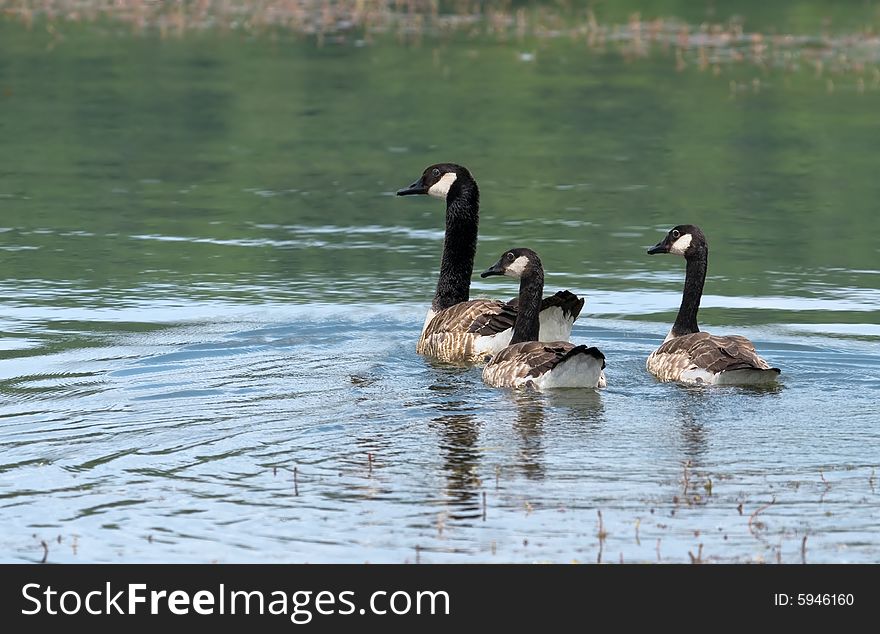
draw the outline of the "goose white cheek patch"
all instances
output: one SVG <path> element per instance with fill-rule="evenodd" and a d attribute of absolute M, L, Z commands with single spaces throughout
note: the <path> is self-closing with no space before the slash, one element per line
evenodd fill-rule
<path fill-rule="evenodd" d="M 528 258 L 524 256 L 519 256 L 516 260 L 505 269 L 505 275 L 516 278 L 521 278 L 528 263 Z"/>
<path fill-rule="evenodd" d="M 687 249 L 690 245 L 692 240 L 692 235 L 689 233 L 682 236 L 676 240 L 670 248 L 670 253 L 679 255 L 684 256 Z"/>
<path fill-rule="evenodd" d="M 439 181 L 429 188 L 428 193 L 431 196 L 445 199 L 452 185 L 458 176 L 453 172 L 448 172 L 441 177 Z"/>

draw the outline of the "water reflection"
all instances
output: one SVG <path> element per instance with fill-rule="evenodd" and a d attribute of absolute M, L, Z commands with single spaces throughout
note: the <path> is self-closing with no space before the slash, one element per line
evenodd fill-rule
<path fill-rule="evenodd" d="M 479 448 L 480 434 L 480 424 L 467 400 L 472 389 L 468 369 L 437 363 L 427 360 L 427 364 L 435 378 L 428 388 L 437 400 L 431 405 L 441 414 L 431 419 L 431 427 L 436 429 L 439 435 L 438 444 L 443 460 L 443 471 L 446 476 L 445 492 L 450 508 L 449 517 L 456 519 L 467 519 L 479 517 L 482 513 L 480 498 L 481 480 L 479 476 L 481 453 Z"/>
<path fill-rule="evenodd" d="M 700 459 L 706 452 L 708 448 L 708 433 L 702 420 L 698 419 L 697 415 L 692 411 L 685 411 L 680 414 L 681 424 L 680 428 L 682 437 L 683 449 L 687 462 L 694 467 L 700 467 L 701 463 Z"/>
<path fill-rule="evenodd" d="M 708 450 L 708 432 L 705 425 L 706 420 L 712 416 L 714 406 L 718 403 L 713 398 L 712 389 L 698 386 L 682 386 L 684 396 L 677 405 L 677 417 L 682 443 L 682 449 L 684 456 L 683 462 L 693 467 L 701 467 L 700 457 Z"/>
<path fill-rule="evenodd" d="M 447 414 L 432 419 L 432 425 L 436 426 L 440 434 L 440 449 L 444 457 L 443 468 L 447 478 L 446 491 L 452 510 L 449 515 L 455 519 L 470 519 L 480 517 L 482 513 L 480 499 L 481 480 L 479 476 L 479 471 L 481 454 L 479 450 L 479 424 L 475 416 L 469 413 Z"/>
<path fill-rule="evenodd" d="M 597 430 L 605 420 L 605 407 L 602 392 L 598 390 L 586 389 L 569 389 L 550 392 L 545 395 L 547 406 L 564 410 L 567 418 L 577 423 L 580 429 Z"/>
<path fill-rule="evenodd" d="M 729 414 L 732 404 L 744 419 L 750 416 L 748 403 L 750 399 L 777 396 L 784 390 L 782 385 L 777 385 L 732 387 L 678 385 L 681 397 L 675 406 L 677 422 L 681 440 L 682 462 L 688 468 L 699 469 L 703 467 L 706 455 L 710 453 L 711 435 L 711 420 L 723 420 Z M 746 402 L 736 403 L 739 399 L 745 398 Z"/>
<path fill-rule="evenodd" d="M 529 479 L 542 480 L 545 474 L 543 436 L 544 432 L 545 412 L 543 395 L 532 392 L 514 393 L 514 400 L 517 411 L 513 426 L 519 437 L 516 466 Z"/>
<path fill-rule="evenodd" d="M 572 389 L 543 393 L 528 391 L 513 393 L 512 399 L 516 409 L 516 413 L 513 426 L 518 435 L 519 444 L 517 452 L 518 459 L 515 465 L 528 479 L 541 480 L 546 476 L 546 464 L 553 461 L 553 456 L 546 456 L 544 439 L 548 435 L 560 434 L 561 429 L 547 429 L 550 424 L 562 423 L 566 425 L 566 431 L 579 436 L 586 432 L 595 432 L 600 428 L 604 419 L 604 405 L 602 396 L 598 391 L 590 390 Z"/>

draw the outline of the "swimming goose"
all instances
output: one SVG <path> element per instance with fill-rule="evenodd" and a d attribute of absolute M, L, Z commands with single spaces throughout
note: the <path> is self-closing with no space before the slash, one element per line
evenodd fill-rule
<path fill-rule="evenodd" d="M 686 276 L 682 300 L 676 321 L 662 345 L 648 356 L 646 369 L 661 380 L 698 384 L 745 385 L 774 382 L 780 373 L 779 368 L 773 368 L 757 354 L 754 345 L 746 338 L 738 335 L 717 336 L 698 330 L 697 316 L 707 270 L 708 244 L 702 231 L 694 225 L 679 225 L 672 229 L 661 242 L 648 250 L 647 254 L 669 253 L 682 256 L 686 259 Z"/>
<path fill-rule="evenodd" d="M 420 179 L 397 192 L 397 196 L 416 195 L 429 195 L 447 200 L 446 227 L 440 273 L 434 298 L 425 320 L 416 352 L 450 362 L 479 363 L 509 344 L 517 311 L 516 304 L 487 299 L 469 300 L 470 282 L 476 248 L 479 217 L 479 190 L 476 182 L 467 169 L 459 165 L 448 163 L 432 165 L 425 169 Z M 584 300 L 568 291 L 561 291 L 543 300 L 540 316 L 540 341 L 568 340 L 573 323 L 584 305 Z"/>
<path fill-rule="evenodd" d="M 518 248 L 507 252 L 491 267 L 482 273 L 481 277 L 504 275 L 520 279 L 519 307 L 509 345 L 495 354 L 483 370 L 483 380 L 489 385 L 495 387 L 532 387 L 540 389 L 575 387 L 595 388 L 604 382 L 605 357 L 597 348 L 584 345 L 576 345 L 566 341 L 538 342 L 539 322 L 538 313 L 541 303 L 544 281 L 544 272 L 538 255 L 530 249 Z"/>

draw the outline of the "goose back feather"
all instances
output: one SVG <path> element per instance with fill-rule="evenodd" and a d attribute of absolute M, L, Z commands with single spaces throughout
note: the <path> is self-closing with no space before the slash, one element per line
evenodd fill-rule
<path fill-rule="evenodd" d="M 535 341 L 512 344 L 496 354 L 483 370 L 483 379 L 489 386 L 514 388 L 529 387 L 540 389 L 591 387 L 597 387 L 605 365 L 605 357 L 597 348 L 565 342 L 546 343 Z"/>
<path fill-rule="evenodd" d="M 665 381 L 678 381 L 694 384 L 756 384 L 774 382 L 780 373 L 779 368 L 773 368 L 758 355 L 751 341 L 739 335 L 718 336 L 705 332 L 698 332 L 669 339 L 648 356 L 647 369 L 659 379 Z"/>
<path fill-rule="evenodd" d="M 497 300 L 479 299 L 459 303 L 437 313 L 429 312 L 417 346 L 417 353 L 454 363 L 485 363 L 494 354 L 508 346 L 518 310 L 518 299 L 505 303 Z M 539 319 L 539 340 L 544 341 L 566 341 L 570 335 L 573 323 L 579 315 L 586 301 L 565 290 L 543 299 Z"/>
<path fill-rule="evenodd" d="M 477 299 L 459 303 L 437 313 L 428 319 L 417 345 L 417 352 L 446 362 L 477 363 L 484 361 L 486 356 L 490 356 L 507 345 L 511 336 L 516 314 L 516 309 L 498 300 Z"/>

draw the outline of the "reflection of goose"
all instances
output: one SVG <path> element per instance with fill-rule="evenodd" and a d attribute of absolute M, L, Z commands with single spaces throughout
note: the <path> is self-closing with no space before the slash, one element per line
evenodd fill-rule
<path fill-rule="evenodd" d="M 707 452 L 709 444 L 709 431 L 706 427 L 705 422 L 712 419 L 715 414 L 713 410 L 713 399 L 702 389 L 693 388 L 687 390 L 677 408 L 677 422 L 680 428 L 683 458 L 683 462 L 690 467 L 699 468 L 703 467 L 702 457 Z"/>
<path fill-rule="evenodd" d="M 480 443 L 481 422 L 472 411 L 473 377 L 466 369 L 446 365 L 440 365 L 429 370 L 432 380 L 427 386 L 429 392 L 423 401 L 414 403 L 419 408 L 424 406 L 435 413 L 428 426 L 437 435 L 438 451 L 442 462 L 440 473 L 445 480 L 444 494 L 447 506 L 440 516 L 455 519 L 472 519 L 480 517 L 483 511 L 480 498 L 482 462 L 485 456 Z"/>
<path fill-rule="evenodd" d="M 530 386 L 540 389 L 574 387 L 597 387 L 604 377 L 605 357 L 597 348 L 584 345 L 575 345 L 566 341 L 544 342 L 538 341 L 538 312 L 540 307 L 544 281 L 544 271 L 538 255 L 530 249 L 519 248 L 508 251 L 491 267 L 482 273 L 482 277 L 493 275 L 506 275 L 520 279 L 519 308 L 509 345 L 496 354 L 483 370 L 483 380 L 493 387 L 515 387 Z"/>
<path fill-rule="evenodd" d="M 686 276 L 682 300 L 676 321 L 662 345 L 647 358 L 647 370 L 663 381 L 678 381 L 694 384 L 748 385 L 769 383 L 777 380 L 780 370 L 772 367 L 757 354 L 754 345 L 746 338 L 738 335 L 716 336 L 700 331 L 697 324 L 697 315 L 707 270 L 708 244 L 702 231 L 694 225 L 681 225 L 672 229 L 663 240 L 649 250 L 649 254 L 670 253 L 682 256 L 686 259 Z"/>
<path fill-rule="evenodd" d="M 508 345 L 517 311 L 517 305 L 494 300 L 469 300 L 470 281 L 476 249 L 479 215 L 479 191 L 476 182 L 466 168 L 453 164 L 438 164 L 427 167 L 419 181 L 397 192 L 399 196 L 425 194 L 446 199 L 446 228 L 440 274 L 434 299 L 425 321 L 417 347 L 417 353 L 452 362 L 480 362 Z M 539 339 L 543 341 L 568 340 L 573 323 L 582 309 L 584 301 L 568 291 L 561 291 L 543 300 L 541 307 Z"/>
<path fill-rule="evenodd" d="M 545 395 L 532 392 L 513 392 L 517 412 L 513 424 L 513 429 L 519 434 L 520 438 L 517 465 L 525 476 L 531 479 L 541 479 L 545 476 L 543 438 L 543 429 L 545 420 L 543 399 Z"/>
<path fill-rule="evenodd" d="M 449 498 L 450 516 L 455 519 L 471 519 L 479 517 L 482 512 L 479 494 L 481 483 L 479 476 L 480 463 L 483 456 L 479 446 L 479 424 L 474 415 L 469 413 L 446 413 L 433 419 L 432 424 L 438 428 L 440 435 L 440 447 L 443 457 L 447 480 L 446 491 Z"/>

